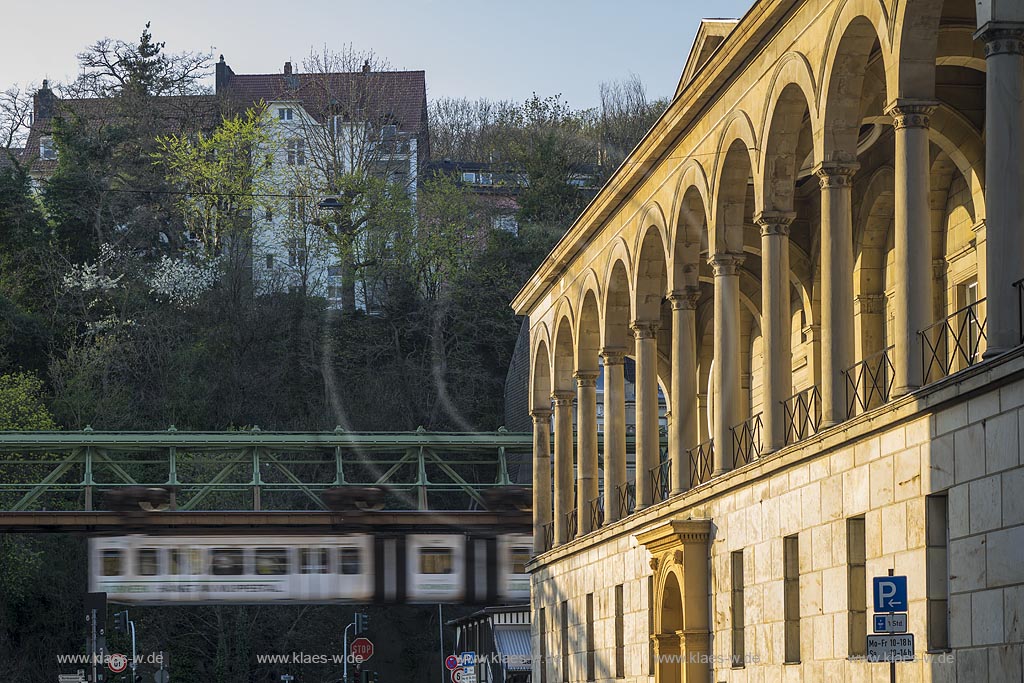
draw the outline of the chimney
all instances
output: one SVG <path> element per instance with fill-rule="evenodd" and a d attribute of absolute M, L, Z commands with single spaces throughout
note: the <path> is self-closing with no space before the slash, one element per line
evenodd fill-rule
<path fill-rule="evenodd" d="M 218 62 L 215 68 L 215 92 L 220 93 L 223 89 L 227 87 L 234 74 L 231 68 L 227 65 L 223 54 L 221 54 Z"/>
<path fill-rule="evenodd" d="M 368 58 L 367 60 L 366 58 L 362 67 L 362 72 L 365 73 L 370 73 L 371 69 Z"/>
<path fill-rule="evenodd" d="M 284 64 L 283 72 L 285 76 L 292 75 L 293 71 L 292 66 L 292 62 L 286 61 Z"/>
<path fill-rule="evenodd" d="M 55 96 L 50 88 L 48 79 L 44 79 L 42 83 L 42 87 L 38 89 L 34 95 L 33 102 L 33 120 L 38 121 L 53 118 L 55 107 Z"/>

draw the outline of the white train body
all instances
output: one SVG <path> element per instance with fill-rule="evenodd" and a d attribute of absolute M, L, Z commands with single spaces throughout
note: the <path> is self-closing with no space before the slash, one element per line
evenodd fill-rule
<path fill-rule="evenodd" d="M 381 537 L 364 534 L 292 536 L 168 536 L 134 535 L 91 538 L 89 544 L 90 592 L 105 592 L 111 602 L 138 604 L 186 604 L 296 602 L 300 603 L 439 602 L 523 602 L 529 600 L 529 580 L 524 567 L 531 554 L 532 539 L 529 535 L 513 534 L 484 538 L 453 534 L 415 534 Z"/>

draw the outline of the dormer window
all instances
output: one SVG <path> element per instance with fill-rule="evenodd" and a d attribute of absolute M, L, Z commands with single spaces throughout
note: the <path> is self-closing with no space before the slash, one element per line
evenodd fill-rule
<path fill-rule="evenodd" d="M 279 120 L 284 121 L 292 121 L 294 116 L 294 110 L 291 108 L 277 108 L 278 116 Z"/>
<path fill-rule="evenodd" d="M 39 149 L 40 158 L 46 160 L 57 160 L 57 150 L 54 144 L 53 138 L 50 136 L 44 136 L 40 138 Z"/>

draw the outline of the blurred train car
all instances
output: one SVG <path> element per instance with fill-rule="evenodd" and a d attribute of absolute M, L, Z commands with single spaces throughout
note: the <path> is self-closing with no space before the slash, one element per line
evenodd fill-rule
<path fill-rule="evenodd" d="M 369 602 L 449 603 L 520 602 L 529 599 L 529 580 L 524 567 L 531 557 L 532 539 L 529 535 L 513 534 L 485 537 L 450 534 L 367 535 L 368 534 L 292 536 L 170 536 L 136 535 L 92 537 L 89 544 L 89 591 L 106 593 L 111 602 L 137 604 L 296 603 Z"/>

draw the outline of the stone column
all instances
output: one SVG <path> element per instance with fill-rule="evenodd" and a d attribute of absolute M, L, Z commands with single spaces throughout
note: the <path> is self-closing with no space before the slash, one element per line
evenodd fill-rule
<path fill-rule="evenodd" d="M 592 531 L 590 510 L 591 502 L 598 497 L 597 460 L 597 423 L 596 382 L 598 371 L 578 371 L 575 375 L 578 387 L 577 411 L 577 492 L 578 525 L 580 536 Z"/>
<path fill-rule="evenodd" d="M 789 232 L 795 214 L 787 212 L 762 212 L 755 219 L 761 229 L 762 291 L 763 381 L 764 407 L 763 412 L 763 438 L 764 452 L 769 453 L 782 447 L 785 441 L 784 410 L 783 401 L 792 394 L 791 307 L 790 303 Z"/>
<path fill-rule="evenodd" d="M 669 297 L 672 309 L 671 394 L 673 402 L 672 409 L 673 419 L 669 422 L 668 445 L 672 471 L 670 494 L 674 495 L 687 489 L 689 485 L 689 471 L 687 451 L 698 444 L 696 319 L 695 311 L 700 292 L 697 286 L 689 286 L 682 292 L 673 292 Z"/>
<path fill-rule="evenodd" d="M 533 420 L 533 495 L 534 535 L 534 551 L 538 554 L 545 551 L 545 526 L 552 521 L 551 453 L 550 448 L 551 410 L 536 409 L 530 412 Z"/>
<path fill-rule="evenodd" d="M 721 253 L 708 260 L 714 271 L 714 303 L 713 422 L 714 455 L 713 476 L 717 476 L 731 469 L 734 461 L 731 427 L 743 420 L 739 413 L 740 399 L 740 338 L 739 277 L 738 270 L 743 258 L 742 254 Z"/>
<path fill-rule="evenodd" d="M 658 405 L 657 354 L 656 334 L 659 323 L 635 321 L 632 326 L 634 334 L 636 350 L 636 447 L 635 479 L 636 511 L 648 507 L 652 502 L 651 479 L 651 468 L 657 463 L 660 445 Z"/>
<path fill-rule="evenodd" d="M 620 350 L 603 349 L 602 354 L 604 369 L 604 419 L 603 442 L 604 466 L 604 494 L 605 524 L 615 521 L 620 518 L 618 501 L 619 487 L 626 483 L 626 418 L 625 413 L 624 352 Z"/>
<path fill-rule="evenodd" d="M 929 116 L 936 106 L 933 102 L 898 101 L 885 111 L 893 118 L 895 133 L 895 203 L 894 236 L 895 278 L 897 283 L 894 312 L 894 377 L 892 393 L 894 397 L 904 395 L 923 385 L 922 344 L 918 332 L 932 323 L 932 257 L 929 194 L 930 188 L 929 149 L 928 131 L 930 122 Z"/>
<path fill-rule="evenodd" d="M 988 22 L 975 36 L 985 41 L 986 65 L 986 110 L 985 114 L 986 194 L 987 342 L 986 358 L 998 355 L 1018 345 L 1020 341 L 1017 294 L 1011 284 L 1024 276 L 1024 173 L 1021 168 L 1024 150 L 1024 23 Z"/>
<path fill-rule="evenodd" d="M 569 541 L 566 515 L 572 508 L 574 500 L 573 473 L 573 430 L 572 407 L 574 396 L 572 392 L 557 392 L 552 395 L 554 406 L 554 470 L 554 542 L 556 546 Z"/>
<path fill-rule="evenodd" d="M 853 330 L 853 262 L 851 197 L 853 176 L 857 168 L 857 164 L 831 164 L 821 166 L 817 171 L 820 180 L 822 205 L 821 222 L 822 295 L 820 308 L 822 317 L 821 372 L 822 426 L 838 424 L 847 418 L 845 400 L 845 377 L 842 372 L 853 364 L 854 335 Z"/>

